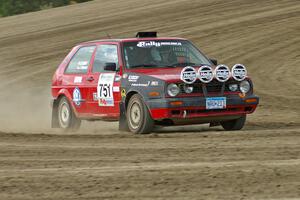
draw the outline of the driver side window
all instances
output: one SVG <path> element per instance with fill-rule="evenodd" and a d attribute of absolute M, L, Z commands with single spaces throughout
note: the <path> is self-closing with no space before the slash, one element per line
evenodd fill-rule
<path fill-rule="evenodd" d="M 102 44 L 97 47 L 96 53 L 95 57 L 92 71 L 93 73 L 98 72 L 106 72 L 104 68 L 107 63 L 115 63 L 117 67 L 118 70 L 119 66 L 118 56 L 117 49 L 117 45 L 107 44 Z"/>

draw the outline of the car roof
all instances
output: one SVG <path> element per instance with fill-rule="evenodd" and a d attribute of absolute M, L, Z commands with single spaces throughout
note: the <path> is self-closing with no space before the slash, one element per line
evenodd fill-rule
<path fill-rule="evenodd" d="M 104 42 L 116 42 L 120 43 L 127 42 L 134 42 L 143 41 L 147 41 L 152 40 L 150 41 L 167 40 L 188 40 L 184 38 L 174 37 L 149 37 L 147 38 L 132 38 L 116 39 L 104 39 L 89 41 L 77 44 L 79 45 L 96 44 Z"/>

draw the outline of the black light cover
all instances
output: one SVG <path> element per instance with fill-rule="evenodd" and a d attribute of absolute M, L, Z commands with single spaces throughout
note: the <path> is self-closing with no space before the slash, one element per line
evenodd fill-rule
<path fill-rule="evenodd" d="M 142 38 L 153 37 L 157 37 L 157 32 L 138 32 L 136 35 L 137 38 Z"/>

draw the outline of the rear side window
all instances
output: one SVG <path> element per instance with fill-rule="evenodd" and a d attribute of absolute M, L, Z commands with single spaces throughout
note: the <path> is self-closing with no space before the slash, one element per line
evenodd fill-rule
<path fill-rule="evenodd" d="M 104 67 L 106 63 L 115 63 L 118 69 L 119 64 L 118 57 L 117 49 L 117 45 L 109 44 L 102 44 L 104 45 L 99 45 L 97 48 L 94 62 L 93 67 L 93 72 L 105 72 Z"/>
<path fill-rule="evenodd" d="M 96 47 L 97 46 L 90 46 L 86 47 L 81 47 L 76 53 L 71 60 L 67 68 L 66 69 L 65 73 L 71 74 L 75 73 L 76 74 L 87 73 L 88 67 L 90 63 L 91 58 Z"/>

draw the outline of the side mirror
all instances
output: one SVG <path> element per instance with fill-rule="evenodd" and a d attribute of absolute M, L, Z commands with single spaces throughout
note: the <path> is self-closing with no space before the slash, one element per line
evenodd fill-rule
<path fill-rule="evenodd" d="M 117 68 L 116 63 L 105 63 L 104 70 L 107 71 L 116 71 Z"/>
<path fill-rule="evenodd" d="M 210 60 L 214 65 L 218 65 L 218 61 L 215 59 L 210 59 Z"/>

